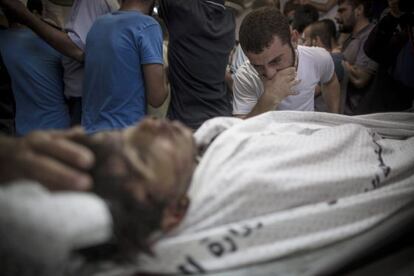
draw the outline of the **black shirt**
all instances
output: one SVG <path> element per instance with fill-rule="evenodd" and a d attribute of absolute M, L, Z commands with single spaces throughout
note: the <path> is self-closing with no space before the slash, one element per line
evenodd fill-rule
<path fill-rule="evenodd" d="M 232 110 L 229 98 L 226 93 L 225 72 L 229 54 L 235 43 L 235 21 L 232 12 L 224 7 L 224 1 L 216 0 L 160 0 L 159 14 L 166 24 L 169 34 L 169 48 L 168 52 L 169 66 L 169 78 L 171 89 L 171 103 L 168 113 L 168 118 L 179 120 L 191 128 L 196 129 L 206 120 L 217 116 L 231 116 Z"/>

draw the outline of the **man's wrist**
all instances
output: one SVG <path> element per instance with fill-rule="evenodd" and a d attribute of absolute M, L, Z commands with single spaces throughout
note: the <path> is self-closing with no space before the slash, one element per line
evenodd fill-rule
<path fill-rule="evenodd" d="M 283 99 L 281 99 L 281 98 L 276 91 L 270 91 L 266 90 L 264 94 L 264 99 L 262 99 L 266 102 L 271 103 L 273 109 L 276 109 Z"/>

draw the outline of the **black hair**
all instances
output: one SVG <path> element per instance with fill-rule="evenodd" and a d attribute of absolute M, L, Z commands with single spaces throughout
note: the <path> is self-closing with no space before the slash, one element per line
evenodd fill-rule
<path fill-rule="evenodd" d="M 290 38 L 291 36 L 289 23 L 287 17 L 281 14 L 277 8 L 260 8 L 249 13 L 244 19 L 241 25 L 239 33 L 239 38 L 240 44 L 244 52 L 252 52 L 257 54 L 262 52 L 265 48 L 269 47 L 275 36 L 276 36 L 281 40 L 282 44 L 290 43 Z"/>
<path fill-rule="evenodd" d="M 294 15 L 293 20 L 291 24 L 293 29 L 297 30 L 301 34 L 307 26 L 316 21 L 319 19 L 319 14 L 317 9 L 313 6 L 309 4 L 305 4 L 307 5 L 303 5 L 296 7 Z"/>
<path fill-rule="evenodd" d="M 27 3 L 27 7 L 29 11 L 33 12 L 37 11 L 38 14 L 42 14 L 43 10 L 43 5 L 41 0 L 28 0 Z"/>
<path fill-rule="evenodd" d="M 338 0 L 338 5 L 340 5 L 344 3 L 349 3 L 353 8 L 354 9 L 361 5 L 363 6 L 364 14 L 365 17 L 369 19 L 371 19 L 371 18 L 373 14 L 373 1 L 371 0 Z"/>
<path fill-rule="evenodd" d="M 274 1 L 270 2 L 268 1 L 270 0 L 256 0 L 252 3 L 251 8 L 253 10 L 264 7 L 274 7 L 278 9 L 279 8 Z"/>
<path fill-rule="evenodd" d="M 89 171 L 94 181 L 93 192 L 103 198 L 108 206 L 113 220 L 113 236 L 111 240 L 105 244 L 83 249 L 78 251 L 90 261 L 109 258 L 124 262 L 131 260 L 137 253 L 142 252 L 152 254 L 147 241 L 150 235 L 160 228 L 162 216 L 165 206 L 164 202 L 158 202 L 154 199 L 147 197 L 146 203 L 140 202 L 134 198 L 131 192 L 127 189 L 125 184 L 132 181 L 137 182 L 141 181 L 143 176 L 138 174 L 132 167 L 124 156 L 121 149 L 121 144 L 112 141 L 104 142 L 96 142 L 89 137 L 77 138 L 76 142 L 84 145 L 91 149 L 95 155 L 96 162 L 93 168 Z M 114 172 L 111 168 L 115 160 L 125 173 Z"/>
<path fill-rule="evenodd" d="M 332 50 L 333 44 L 332 46 L 332 41 L 336 41 L 337 38 L 336 29 L 335 23 L 330 19 L 324 19 L 319 21 L 318 21 L 311 24 L 310 37 L 312 39 L 316 39 L 316 37 L 319 37 L 324 47 L 330 51 Z"/>
<path fill-rule="evenodd" d="M 293 1 L 289 1 L 285 3 L 283 10 L 283 13 L 286 17 L 291 11 L 295 11 L 300 5 L 293 2 Z"/>

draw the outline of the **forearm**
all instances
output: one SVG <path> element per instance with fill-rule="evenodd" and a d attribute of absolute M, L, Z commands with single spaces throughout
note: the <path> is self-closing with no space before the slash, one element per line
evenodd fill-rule
<path fill-rule="evenodd" d="M 340 85 L 336 77 L 334 79 L 327 84 L 323 84 L 321 87 L 322 95 L 328 109 L 328 112 L 335 113 L 339 113 L 340 111 Z"/>
<path fill-rule="evenodd" d="M 146 94 L 148 102 L 151 106 L 155 108 L 160 107 L 164 103 L 167 98 L 168 94 L 167 92 L 163 65 L 161 64 L 147 64 L 143 66 L 145 82 Z"/>
<path fill-rule="evenodd" d="M 372 77 L 372 74 L 356 66 L 351 65 L 349 68 L 348 72 L 349 74 L 349 81 L 357 88 L 363 88 L 367 86 L 370 81 Z"/>
<path fill-rule="evenodd" d="M 251 111 L 251 112 L 246 115 L 245 118 L 250 118 L 261 114 L 266 112 L 276 110 L 279 105 L 281 101 L 281 100 L 268 93 L 265 92 L 258 100 L 258 101 L 254 107 Z"/>
<path fill-rule="evenodd" d="M 83 50 L 78 47 L 70 38 L 67 34 L 49 25 L 38 18 L 34 15 L 28 12 L 25 17 L 23 23 L 33 30 L 33 31 L 59 52 L 66 56 L 70 57 L 82 63 L 84 59 L 84 54 Z"/>

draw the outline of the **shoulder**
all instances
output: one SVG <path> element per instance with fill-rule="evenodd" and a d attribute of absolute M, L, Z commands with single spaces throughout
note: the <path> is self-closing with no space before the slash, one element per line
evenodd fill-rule
<path fill-rule="evenodd" d="M 303 56 L 307 58 L 312 57 L 313 59 L 317 59 L 319 57 L 328 57 L 330 56 L 329 52 L 325 49 L 320 47 L 314 47 L 302 46 L 298 46 L 298 52 L 300 57 Z"/>
<path fill-rule="evenodd" d="M 361 40 L 366 40 L 373 29 L 374 29 L 375 25 L 376 24 L 371 23 L 369 24 L 364 28 L 363 29 L 358 35 L 358 38 Z"/>
<path fill-rule="evenodd" d="M 235 83 L 243 83 L 247 84 L 249 83 L 254 84 L 261 80 L 260 79 L 257 73 L 249 61 L 245 61 L 243 65 L 241 65 L 234 76 L 234 79 Z"/>
<path fill-rule="evenodd" d="M 303 66 L 308 66 L 311 64 L 324 64 L 332 62 L 332 58 L 329 52 L 325 49 L 320 47 L 316 47 L 298 46 L 298 52 L 300 63 Z"/>

